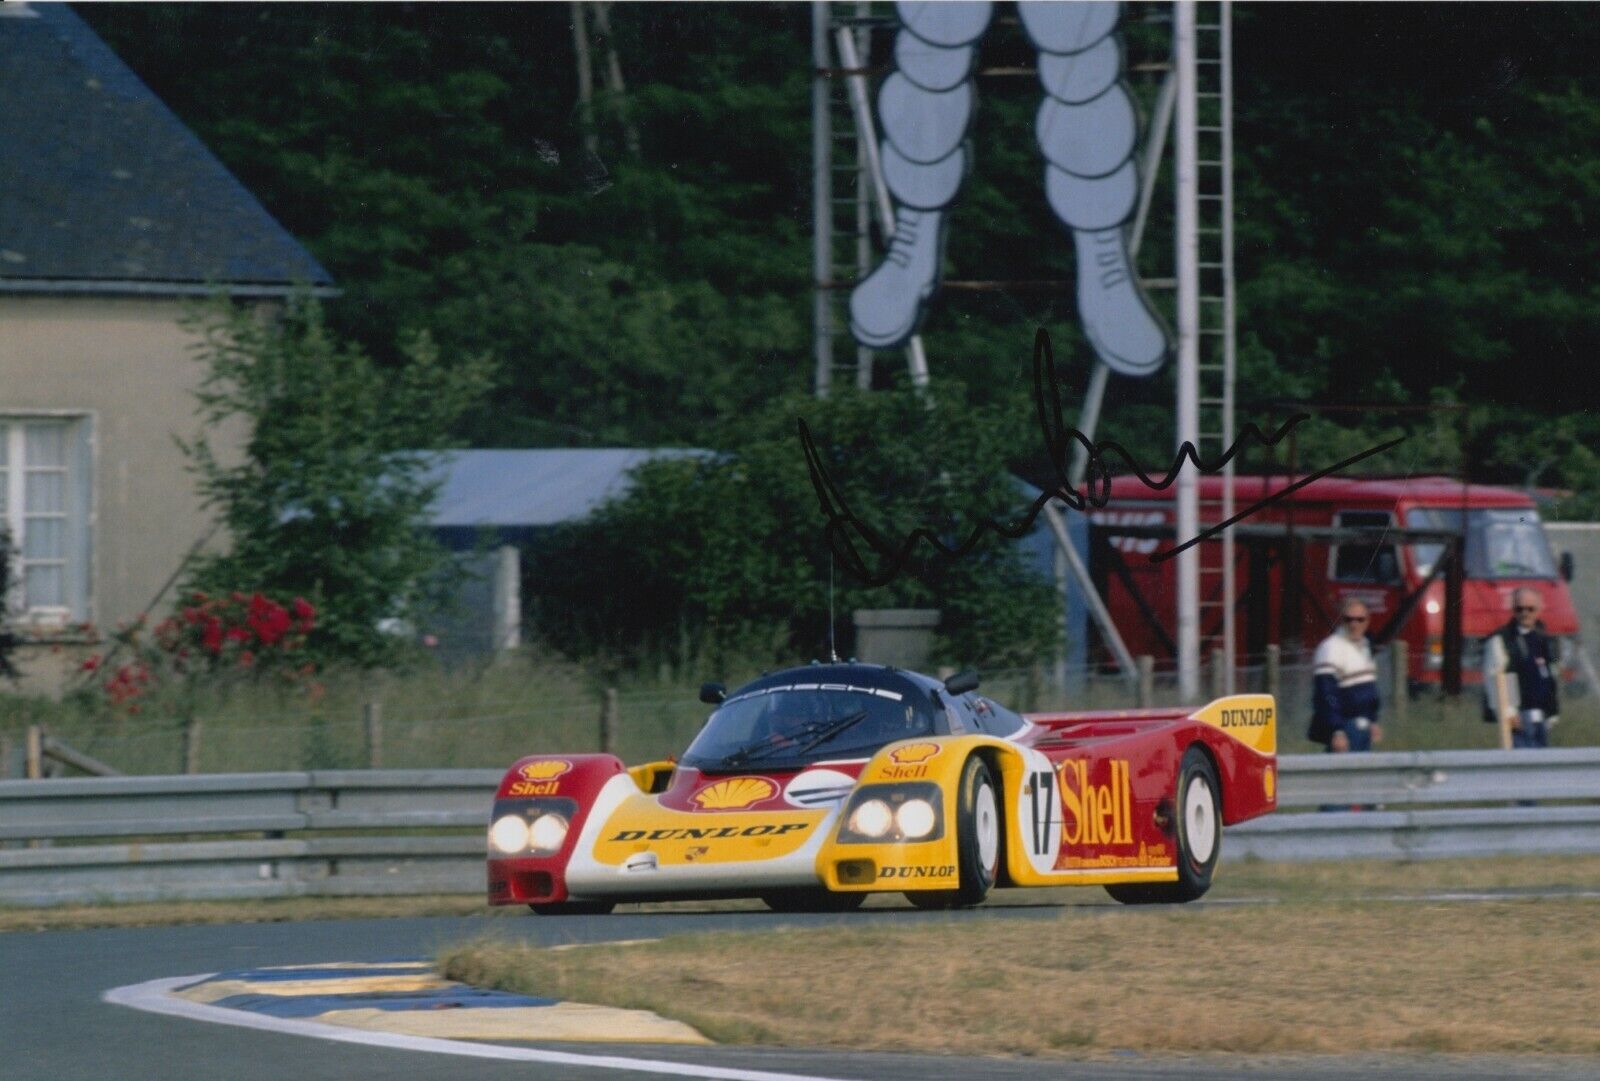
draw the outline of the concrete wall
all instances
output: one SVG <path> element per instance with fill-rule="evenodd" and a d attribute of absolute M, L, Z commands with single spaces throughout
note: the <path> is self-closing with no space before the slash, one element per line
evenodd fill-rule
<path fill-rule="evenodd" d="M 91 551 L 87 617 L 102 628 L 132 619 L 151 603 L 194 543 L 211 528 L 212 516 L 201 508 L 192 477 L 172 436 L 191 438 L 200 430 L 193 393 L 203 368 L 192 352 L 193 337 L 178 324 L 187 307 L 177 299 L 0 296 L 0 414 L 43 412 L 79 414 L 89 418 L 91 437 Z M 50 691 L 70 665 L 61 648 L 32 649 L 21 659 L 32 689 Z M 235 456 L 242 445 L 242 430 L 210 435 L 224 461 Z M 92 642 L 64 652 L 69 659 L 96 647 Z"/>

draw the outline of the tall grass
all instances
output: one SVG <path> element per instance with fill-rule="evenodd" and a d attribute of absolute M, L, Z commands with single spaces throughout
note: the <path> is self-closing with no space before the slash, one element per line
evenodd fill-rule
<path fill-rule="evenodd" d="M 608 685 L 619 692 L 614 751 L 631 763 L 681 753 L 710 711 L 696 697 L 701 673 L 632 674 L 609 678 L 591 669 L 527 652 L 479 667 L 431 667 L 405 674 L 337 674 L 326 678 L 320 697 L 266 683 L 235 683 L 202 691 L 192 710 L 201 722 L 199 762 L 205 772 L 364 768 L 372 763 L 364 712 L 369 702 L 381 708 L 381 764 L 388 768 L 500 767 L 528 753 L 580 753 L 599 750 L 601 702 Z M 176 704 L 153 696 L 136 715 L 114 713 L 101 701 L 84 695 L 59 702 L 0 693 L 0 738 L 13 746 L 11 776 L 16 774 L 23 731 L 30 724 L 45 724 L 53 736 L 127 773 L 174 773 L 184 768 L 184 732 Z M 1471 687 L 1456 701 L 1431 695 L 1406 703 L 1402 720 L 1393 701 L 1385 701 L 1385 750 L 1496 747 L 1496 729 L 1480 722 L 1478 693 Z M 1130 708 L 1137 703 L 1129 685 L 1115 675 L 1075 671 L 1063 690 L 1042 667 L 985 673 L 982 692 L 1024 711 Z M 1321 748 L 1304 739 L 1310 699 L 1309 670 L 1291 665 L 1282 671 L 1279 739 L 1281 753 L 1313 753 Z M 1569 696 L 1553 738 L 1557 746 L 1600 745 L 1600 698 Z M 736 662 L 721 671 L 703 673 L 736 686 L 760 672 L 756 662 Z M 1157 704 L 1178 700 L 1172 681 L 1158 679 L 1153 696 Z M 1239 689 L 1258 689 L 1260 672 L 1244 672 Z"/>

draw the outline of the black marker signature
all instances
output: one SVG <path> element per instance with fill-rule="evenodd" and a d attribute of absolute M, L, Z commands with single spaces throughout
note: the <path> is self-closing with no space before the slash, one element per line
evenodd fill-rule
<path fill-rule="evenodd" d="M 1214 463 L 1202 463 L 1192 443 L 1182 443 L 1167 473 L 1158 481 L 1142 471 L 1125 448 L 1111 439 L 1095 443 L 1063 421 L 1059 379 L 1047 330 L 1040 328 L 1036 333 L 1033 359 L 1034 399 L 1041 431 L 1059 487 L 1054 492 L 1042 492 L 1021 518 L 1009 526 L 984 518 L 959 545 L 948 545 L 926 527 L 918 527 L 898 544 L 884 537 L 851 511 L 826 471 L 804 418 L 797 418 L 797 428 L 809 474 L 827 524 L 823 533 L 830 549 L 845 569 L 869 587 L 891 582 L 909 560 L 918 541 L 924 541 L 946 558 L 959 558 L 971 552 L 987 532 L 1012 540 L 1027 534 L 1047 503 L 1057 496 L 1077 511 L 1106 506 L 1110 499 L 1111 474 L 1105 455 L 1115 452 L 1149 489 L 1159 491 L 1172 485 L 1186 462 L 1192 462 L 1200 473 L 1217 473 L 1252 440 L 1270 449 L 1286 437 L 1310 415 L 1297 413 L 1268 437 L 1254 423 L 1246 423 L 1238 438 Z M 1310 483 L 1404 442 L 1403 436 L 1378 445 L 1311 474 L 1167 551 L 1152 554 L 1150 562 L 1161 563 Z M 1075 441 L 1087 450 L 1086 485 L 1081 492 L 1068 481 L 1068 452 Z M 858 547 L 857 539 L 884 560 L 880 572 L 873 575 Z"/>

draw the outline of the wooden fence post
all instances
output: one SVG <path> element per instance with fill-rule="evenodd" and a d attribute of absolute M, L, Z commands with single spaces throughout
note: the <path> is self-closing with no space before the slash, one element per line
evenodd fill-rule
<path fill-rule="evenodd" d="M 1404 721 L 1407 717 L 1409 697 L 1409 672 L 1408 645 L 1404 640 L 1397 638 L 1390 642 L 1390 658 L 1392 666 L 1390 695 L 1392 703 L 1391 714 L 1396 721 Z"/>
<path fill-rule="evenodd" d="M 1139 708 L 1147 708 L 1151 706 L 1153 699 L 1153 655 L 1141 655 L 1136 658 L 1136 665 L 1138 674 L 1136 703 Z"/>
<path fill-rule="evenodd" d="M 618 693 L 616 688 L 609 687 L 604 690 L 599 725 L 599 735 L 600 749 L 602 753 L 613 753 L 615 746 L 616 731 L 618 723 Z"/>
<path fill-rule="evenodd" d="M 197 717 L 191 717 L 186 720 L 183 732 L 183 749 L 184 771 L 187 775 L 200 773 L 202 723 Z"/>
<path fill-rule="evenodd" d="M 1275 700 L 1281 695 L 1281 645 L 1274 643 L 1267 645 L 1265 651 L 1265 692 L 1273 696 Z"/>
<path fill-rule="evenodd" d="M 366 763 L 368 769 L 381 769 L 383 760 L 382 747 L 382 700 L 370 700 L 363 704 L 363 720 L 366 749 Z"/>
<path fill-rule="evenodd" d="M 12 738 L 8 735 L 0 733 L 0 780 L 9 779 L 12 755 Z"/>
<path fill-rule="evenodd" d="M 43 779 L 43 730 L 41 725 L 33 724 L 26 729 L 25 778 L 32 780 Z"/>

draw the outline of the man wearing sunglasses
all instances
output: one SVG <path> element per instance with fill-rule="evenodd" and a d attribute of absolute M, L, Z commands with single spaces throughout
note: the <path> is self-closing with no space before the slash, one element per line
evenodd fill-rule
<path fill-rule="evenodd" d="M 1341 607 L 1339 628 L 1319 644 L 1313 659 L 1313 716 L 1308 732 L 1308 738 L 1325 746 L 1329 752 L 1367 751 L 1382 740 L 1382 728 L 1377 722 L 1379 707 L 1375 667 L 1367 634 L 1370 618 L 1367 604 L 1351 597 Z"/>
<path fill-rule="evenodd" d="M 1512 619 L 1483 642 L 1485 721 L 1493 724 L 1503 721 L 1509 728 L 1513 748 L 1547 748 L 1550 728 L 1558 719 L 1559 648 L 1539 620 L 1543 600 L 1536 590 L 1522 586 L 1512 593 Z"/>

